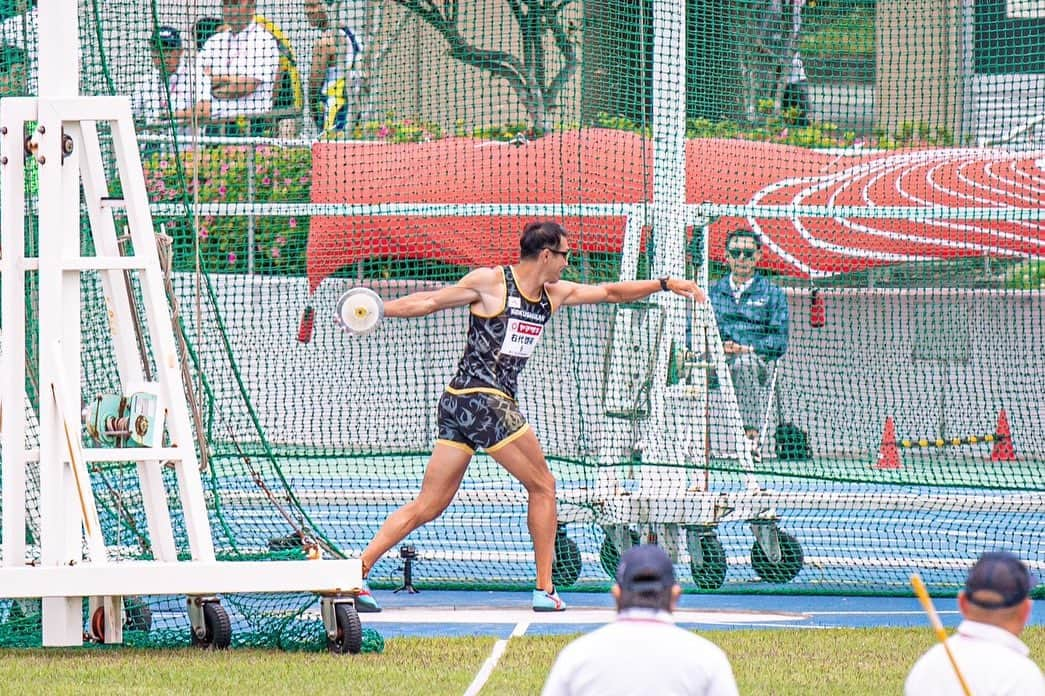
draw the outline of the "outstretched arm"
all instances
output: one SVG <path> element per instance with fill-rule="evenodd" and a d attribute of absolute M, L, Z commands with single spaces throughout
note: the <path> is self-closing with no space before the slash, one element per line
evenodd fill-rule
<path fill-rule="evenodd" d="M 560 281 L 549 287 L 553 300 L 559 305 L 570 305 L 631 302 L 642 299 L 662 290 L 660 279 L 624 281 L 595 285 L 574 283 L 567 281 Z M 702 302 L 706 301 L 706 296 L 702 289 L 693 281 L 679 278 L 667 278 L 667 289 L 672 292 Z"/>
<path fill-rule="evenodd" d="M 384 307 L 384 316 L 405 318 L 425 316 L 441 310 L 473 304 L 482 301 L 484 294 L 490 294 L 493 290 L 493 284 L 497 282 L 494 276 L 496 269 L 482 268 L 470 272 L 454 285 L 432 291 L 423 291 L 385 302 Z"/>

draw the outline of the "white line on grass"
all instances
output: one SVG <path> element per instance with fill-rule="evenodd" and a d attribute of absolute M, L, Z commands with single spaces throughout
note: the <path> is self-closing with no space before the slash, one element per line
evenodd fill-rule
<path fill-rule="evenodd" d="M 493 671 L 506 648 L 509 639 L 505 639 L 496 641 L 490 655 L 486 660 L 464 694 L 464 696 L 477 696 Z"/>

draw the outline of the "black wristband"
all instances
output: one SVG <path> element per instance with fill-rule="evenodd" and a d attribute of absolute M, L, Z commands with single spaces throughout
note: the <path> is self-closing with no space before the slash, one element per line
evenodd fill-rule
<path fill-rule="evenodd" d="M 661 290 L 664 291 L 668 291 L 669 289 L 668 284 L 669 276 L 663 276 L 658 279 L 660 284 Z"/>

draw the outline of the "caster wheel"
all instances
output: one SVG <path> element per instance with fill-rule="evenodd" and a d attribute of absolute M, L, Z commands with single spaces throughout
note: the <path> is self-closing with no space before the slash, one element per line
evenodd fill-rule
<path fill-rule="evenodd" d="M 555 547 L 555 554 L 552 567 L 552 579 L 556 588 L 563 587 L 568 587 L 574 584 L 580 576 L 582 565 L 581 555 L 577 544 L 567 536 L 565 525 L 560 525 L 556 534 Z"/>
<path fill-rule="evenodd" d="M 604 570 L 611 579 L 615 579 L 618 565 L 620 560 L 621 553 L 609 536 L 606 536 L 600 549 L 600 562 Z M 632 546 L 640 544 L 640 536 L 638 532 L 634 530 L 628 530 Z"/>
<path fill-rule="evenodd" d="M 334 605 L 335 618 L 337 627 L 337 639 L 328 638 L 327 643 L 328 650 L 335 654 L 360 654 L 362 647 L 362 628 L 358 613 L 354 606 L 347 602 L 340 602 Z"/>
<path fill-rule="evenodd" d="M 152 625 L 152 616 L 150 607 L 139 597 L 124 597 L 124 618 L 123 629 L 128 630 L 148 632 Z M 99 606 L 93 613 L 90 620 L 90 636 L 99 643 L 105 643 L 105 616 L 104 607 Z"/>
<path fill-rule="evenodd" d="M 780 560 L 776 562 L 772 561 L 757 541 L 752 545 L 751 558 L 752 567 L 762 580 L 772 583 L 786 583 L 792 580 L 801 569 L 804 561 L 802 549 L 795 537 L 785 532 L 777 530 L 781 555 Z"/>
<path fill-rule="evenodd" d="M 204 636 L 199 636 L 193 629 L 191 639 L 192 645 L 205 649 L 220 650 L 228 649 L 231 644 L 231 624 L 228 614 L 218 602 L 210 601 L 202 604 L 202 609 L 204 620 Z"/>
<path fill-rule="evenodd" d="M 687 528 L 687 544 L 690 555 L 690 567 L 693 580 L 697 587 L 704 590 L 712 590 L 719 589 L 724 583 L 727 571 L 727 563 L 726 556 L 722 543 L 713 531 L 700 528 Z"/>
<path fill-rule="evenodd" d="M 104 608 L 99 606 L 92 614 L 90 620 L 90 637 L 94 640 L 100 643 L 105 643 L 105 634 L 104 630 L 105 622 L 105 617 Z"/>

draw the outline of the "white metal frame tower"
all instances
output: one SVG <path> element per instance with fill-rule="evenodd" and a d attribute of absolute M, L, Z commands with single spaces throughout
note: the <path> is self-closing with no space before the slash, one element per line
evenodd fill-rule
<path fill-rule="evenodd" d="M 181 383 L 178 356 L 128 98 L 122 97 L 85 97 L 78 95 L 79 53 L 76 0 L 39 0 L 39 96 L 0 100 L 0 234 L 2 238 L 2 353 L 0 375 L 3 516 L 0 597 L 42 599 L 44 646 L 81 645 L 84 633 L 82 597 L 104 610 L 104 641 L 122 642 L 122 596 L 187 594 L 192 629 L 201 639 L 218 592 L 316 592 L 324 595 L 323 614 L 329 639 L 336 641 L 352 596 L 362 585 L 361 561 L 217 562 L 187 404 Z M 82 447 L 81 399 L 82 395 L 81 273 L 97 272 L 101 275 L 122 394 L 148 393 L 156 400 L 153 426 L 161 435 L 148 447 Z M 136 462 L 154 561 L 110 562 L 95 505 L 88 464 L 106 462 Z M 26 273 L 38 274 L 39 450 L 28 449 L 24 386 L 26 378 Z M 25 256 L 25 155 L 36 159 L 40 186 L 38 258 Z M 40 561 L 28 559 L 25 539 L 27 467 L 36 462 L 40 473 Z M 167 462 L 174 466 L 191 561 L 180 561 L 162 471 Z M 133 331 L 136 311 L 129 298 L 129 276 L 135 277 L 156 374 L 147 380 Z M 109 123 L 122 197 L 110 195 L 97 123 Z M 96 254 L 81 255 L 81 186 Z M 131 241 L 129 250 L 121 252 L 114 213 L 117 208 L 125 211 Z M 34 128 L 28 143 L 22 139 L 28 123 Z"/>

